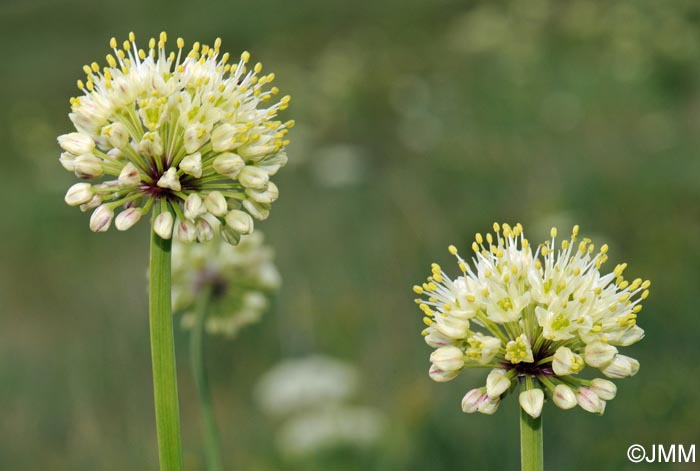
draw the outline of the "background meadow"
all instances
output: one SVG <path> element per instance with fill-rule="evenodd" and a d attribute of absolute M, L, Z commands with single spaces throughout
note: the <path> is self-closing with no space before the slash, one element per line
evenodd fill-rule
<path fill-rule="evenodd" d="M 84 63 L 103 62 L 111 35 L 123 39 L 131 29 L 141 44 L 161 32 L 211 44 L 218 35 L 234 57 L 245 49 L 277 75 L 277 85 L 293 98 L 285 119 L 295 119 L 288 165 L 276 178 L 281 194 L 269 220 L 258 225 L 275 249 L 284 284 L 270 312 L 233 342 L 210 337 L 208 356 L 227 464 L 239 470 L 395 470 L 516 469 L 519 462 L 517 401 L 510 396 L 495 416 L 464 415 L 459 411 L 462 394 L 485 381 L 485 372 L 474 371 L 444 385 L 427 378 L 429 347 L 421 340 L 421 314 L 413 303 L 412 284 L 426 277 L 431 261 L 458 272 L 446 248 L 451 242 L 467 252 L 474 232 L 486 232 L 494 221 L 521 222 L 532 241 L 543 238 L 553 224 L 565 235 L 574 223 L 597 242 L 610 244 L 610 267 L 627 260 L 627 276 L 652 279 L 652 292 L 638 320 L 648 336 L 626 352 L 642 361 L 637 377 L 617 382 L 620 391 L 602 418 L 577 410 L 565 412 L 547 404 L 544 411 L 546 464 L 551 469 L 688 469 L 682 465 L 631 465 L 624 454 L 631 443 L 700 444 L 700 385 L 698 291 L 700 280 L 700 5 L 697 1 L 399 0 L 340 2 L 310 0 L 97 2 L 36 0 L 0 1 L 0 135 L 2 168 L 0 238 L 0 470 L 143 470 L 156 468 L 146 293 L 148 225 L 143 223 L 125 233 L 92 234 L 86 216 L 64 204 L 62 195 L 75 178 L 59 166 L 56 136 L 71 131 L 68 102 Z M 355 366 L 359 385 L 352 402 L 381 412 L 384 430 L 379 440 L 363 448 L 339 446 L 290 458 L 276 444 L 280 421 L 264 413 L 255 396 L 260 377 L 281 360 L 321 352 Z M 201 469 L 200 424 L 187 358 L 187 333 L 177 329 L 185 456 L 188 469 Z"/>

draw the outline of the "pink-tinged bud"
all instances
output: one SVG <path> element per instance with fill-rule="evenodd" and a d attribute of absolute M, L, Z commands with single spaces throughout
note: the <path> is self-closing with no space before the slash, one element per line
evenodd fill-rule
<path fill-rule="evenodd" d="M 605 407 L 605 404 L 594 391 L 590 389 L 585 387 L 580 387 L 577 393 L 577 401 L 580 407 L 585 410 L 589 412 L 602 415 Z"/>
<path fill-rule="evenodd" d="M 212 240 L 214 236 L 213 227 L 205 220 L 201 218 L 196 221 L 195 225 L 197 236 L 197 240 L 200 242 L 206 242 Z"/>
<path fill-rule="evenodd" d="M 163 239 L 170 239 L 172 236 L 174 220 L 173 216 L 168 210 L 159 214 L 155 219 L 153 225 L 153 229 L 155 233 Z"/>
<path fill-rule="evenodd" d="M 164 151 L 160 135 L 158 132 L 146 132 L 141 140 L 138 145 L 138 151 L 148 157 L 154 158 L 161 157 Z"/>
<path fill-rule="evenodd" d="M 269 175 L 263 170 L 254 166 L 245 166 L 241 171 L 238 177 L 239 182 L 246 188 L 250 188 L 256 190 L 264 190 L 267 188 L 269 180 Z"/>
<path fill-rule="evenodd" d="M 270 213 L 270 204 L 258 203 L 248 199 L 242 201 L 243 206 L 255 219 L 260 220 L 264 220 L 268 218 Z"/>
<path fill-rule="evenodd" d="M 464 366 L 464 354 L 462 350 L 455 346 L 450 345 L 436 349 L 430 356 L 430 361 L 439 369 L 444 371 L 455 372 L 459 371 Z"/>
<path fill-rule="evenodd" d="M 449 316 L 447 317 L 438 319 L 435 325 L 439 332 L 444 335 L 451 338 L 458 339 L 464 338 L 468 335 L 470 323 L 466 320 Z"/>
<path fill-rule="evenodd" d="M 125 125 L 120 122 L 116 122 L 102 128 L 101 134 L 113 148 L 122 149 L 129 143 L 129 134 Z"/>
<path fill-rule="evenodd" d="M 190 243 L 195 241 L 197 236 L 197 231 L 194 223 L 190 221 L 186 220 L 184 221 L 178 221 L 176 228 L 176 235 L 179 240 L 186 243 Z"/>
<path fill-rule="evenodd" d="M 424 339 L 428 345 L 434 348 L 438 348 L 444 346 L 452 344 L 452 339 L 445 336 L 439 332 L 433 329 L 430 329 Z"/>
<path fill-rule="evenodd" d="M 198 150 L 203 145 L 209 140 L 209 134 L 205 126 L 199 123 L 195 123 L 189 125 L 186 129 L 184 135 L 184 146 L 187 153 L 191 154 Z"/>
<path fill-rule="evenodd" d="M 466 393 L 462 400 L 461 404 L 463 412 L 468 413 L 472 413 L 477 412 L 478 407 L 483 397 L 489 398 L 485 393 L 485 388 L 477 388 L 471 390 Z"/>
<path fill-rule="evenodd" d="M 137 223 L 141 218 L 143 214 L 142 210 L 139 208 L 128 208 L 117 215 L 115 219 L 115 227 L 120 231 L 126 231 Z"/>
<path fill-rule="evenodd" d="M 218 173 L 232 178 L 236 178 L 245 166 L 245 163 L 241 157 L 236 154 L 228 152 L 224 152 L 215 158 L 212 164 L 214 170 Z"/>
<path fill-rule="evenodd" d="M 66 171 L 74 172 L 74 163 L 76 156 L 68 152 L 62 152 L 59 158 L 59 161 L 63 167 Z"/>
<path fill-rule="evenodd" d="M 83 213 L 90 210 L 96 208 L 102 204 L 102 200 L 100 196 L 98 195 L 93 195 L 93 196 L 89 201 L 85 203 L 80 205 L 80 209 Z"/>
<path fill-rule="evenodd" d="M 119 175 L 118 179 L 120 187 L 129 187 L 133 186 L 138 185 L 141 181 L 140 175 L 138 169 L 129 161 L 123 168 Z"/>
<path fill-rule="evenodd" d="M 560 384 L 555 387 L 552 397 L 554 404 L 558 407 L 565 410 L 571 409 L 577 405 L 577 400 L 576 395 L 572 389 L 568 385 Z"/>
<path fill-rule="evenodd" d="M 455 378 L 459 374 L 459 370 L 443 370 L 438 367 L 439 366 L 432 364 L 429 370 L 429 375 L 431 379 L 437 382 L 446 382 L 451 380 Z"/>
<path fill-rule="evenodd" d="M 205 197 L 204 203 L 207 211 L 216 216 L 224 216 L 228 211 L 228 206 L 225 198 L 221 192 L 217 191 L 213 191 Z"/>
<path fill-rule="evenodd" d="M 171 167 L 161 176 L 157 183 L 157 186 L 175 191 L 181 191 L 181 185 L 175 168 Z"/>
<path fill-rule="evenodd" d="M 91 154 L 83 154 L 76 157 L 73 162 L 74 172 L 78 178 L 89 179 L 96 178 L 102 176 L 104 172 L 102 165 L 102 161 L 98 158 Z"/>
<path fill-rule="evenodd" d="M 238 148 L 237 152 L 245 159 L 248 161 L 257 162 L 259 161 L 267 155 L 272 154 L 275 150 L 275 145 L 246 145 Z"/>
<path fill-rule="evenodd" d="M 206 209 L 200 196 L 196 193 L 191 193 L 186 199 L 184 203 L 184 216 L 188 219 L 194 221 L 198 217 L 206 212 Z"/>
<path fill-rule="evenodd" d="M 259 190 L 248 188 L 245 191 L 246 195 L 252 200 L 258 203 L 263 203 L 270 204 L 277 200 L 279 196 L 279 191 L 277 187 L 273 182 L 269 182 L 267 188 L 264 190 Z"/>
<path fill-rule="evenodd" d="M 607 401 L 613 399 L 616 395 L 617 389 L 616 385 L 612 382 L 601 378 L 596 378 L 591 381 L 590 388 L 599 397 L 603 400 Z"/>
<path fill-rule="evenodd" d="M 81 182 L 83 183 L 77 183 L 71 186 L 68 190 L 64 198 L 66 203 L 71 206 L 77 206 L 86 203 L 91 200 L 93 196 L 92 186 L 88 183 Z"/>
<path fill-rule="evenodd" d="M 178 167 L 186 174 L 190 175 L 196 178 L 200 178 L 202 174 L 202 163 L 201 154 L 197 152 L 183 158 Z"/>
<path fill-rule="evenodd" d="M 609 365 L 600 370 L 605 376 L 613 378 L 623 378 L 633 376 L 639 371 L 639 363 L 636 359 L 623 355 L 618 354 Z"/>
<path fill-rule="evenodd" d="M 58 144 L 66 151 L 74 155 L 78 155 L 91 153 L 95 147 L 95 143 L 91 137 L 85 134 L 75 132 L 58 136 Z"/>
<path fill-rule="evenodd" d="M 544 402 L 544 395 L 543 390 L 536 388 L 521 392 L 519 396 L 519 402 L 524 411 L 533 418 L 538 418 L 541 414 Z"/>
<path fill-rule="evenodd" d="M 487 377 L 486 386 L 487 395 L 492 398 L 499 397 L 511 387 L 511 380 L 506 376 L 506 371 L 502 369 L 493 369 Z"/>
<path fill-rule="evenodd" d="M 587 364 L 596 368 L 604 368 L 612 362 L 617 352 L 617 348 L 604 342 L 594 342 L 586 345 L 584 352 L 584 357 Z"/>
<path fill-rule="evenodd" d="M 228 227 L 240 234 L 248 234 L 252 232 L 254 228 L 254 223 L 252 217 L 247 213 L 243 211 L 237 210 L 232 210 L 225 216 L 225 220 Z"/>
<path fill-rule="evenodd" d="M 572 352 L 572 350 L 567 347 L 559 347 L 555 353 L 552 362 L 552 369 L 556 375 L 563 376 L 580 373 L 584 366 L 584 361 L 581 356 Z"/>
<path fill-rule="evenodd" d="M 485 393 L 481 398 L 478 405 L 477 410 L 480 413 L 487 415 L 492 415 L 498 410 L 500 403 L 499 397 L 491 398 Z"/>
<path fill-rule="evenodd" d="M 107 205 L 103 204 L 98 207 L 92 214 L 90 220 L 90 229 L 94 232 L 104 232 L 108 230 L 110 226 L 112 219 L 114 215 L 113 210 L 108 207 Z"/>

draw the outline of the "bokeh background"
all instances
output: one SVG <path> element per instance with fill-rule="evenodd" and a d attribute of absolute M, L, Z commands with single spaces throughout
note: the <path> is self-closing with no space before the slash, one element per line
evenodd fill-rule
<path fill-rule="evenodd" d="M 549 0 L 394 0 L 346 2 L 322 0 L 87 1 L 3 0 L 0 4 L 0 143 L 2 168 L 0 238 L 0 470 L 156 470 L 146 299 L 147 223 L 123 233 L 92 234 L 86 216 L 62 203 L 65 190 L 75 179 L 59 166 L 56 136 L 71 130 L 68 100 L 84 63 L 103 60 L 111 36 L 122 38 L 132 29 L 142 41 L 162 31 L 211 44 L 218 35 L 234 56 L 246 48 L 278 76 L 277 84 L 294 98 L 284 118 L 295 118 L 289 165 L 276 177 L 282 196 L 261 228 L 275 249 L 284 284 L 271 312 L 233 341 L 210 340 L 208 356 L 228 467 L 241 470 L 387 470 L 518 469 L 518 409 L 512 396 L 493 417 L 462 415 L 459 401 L 466 390 L 484 383 L 484 372 L 468 373 L 445 385 L 427 378 L 429 348 L 420 339 L 421 317 L 412 300 L 411 285 L 426 276 L 433 260 L 451 266 L 448 243 L 467 249 L 474 232 L 489 230 L 493 221 L 522 222 L 533 241 L 557 224 L 565 234 L 571 225 L 611 247 L 609 267 L 628 260 L 628 276 L 652 279 L 652 294 L 639 318 L 647 338 L 627 350 L 643 365 L 637 377 L 618 382 L 619 393 L 602 417 L 545 407 L 546 464 L 549 469 L 688 469 L 688 465 L 631 465 L 624 454 L 631 443 L 700 444 L 700 380 L 698 290 L 700 279 L 700 3 L 694 0 L 637 1 Z M 364 448 L 337 447 L 289 460 L 275 445 L 279 424 L 261 411 L 254 393 L 259 378 L 279 361 L 320 352 L 354 365 L 360 379 L 356 402 L 382 412 L 386 425 L 380 441 Z M 177 329 L 185 451 L 188 469 L 203 469 L 197 406 L 187 362 L 187 334 Z"/>

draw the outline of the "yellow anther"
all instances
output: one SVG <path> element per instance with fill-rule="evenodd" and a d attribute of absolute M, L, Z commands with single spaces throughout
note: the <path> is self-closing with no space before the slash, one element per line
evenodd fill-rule
<path fill-rule="evenodd" d="M 141 60 L 144 60 L 146 58 L 146 54 L 144 50 L 142 49 L 141 48 L 138 52 L 138 55 Z"/>
<path fill-rule="evenodd" d="M 476 242 L 473 242 L 472 245 L 472 250 L 477 253 L 479 252 L 479 247 Z"/>
<path fill-rule="evenodd" d="M 472 295 L 470 294 L 466 296 L 467 301 L 472 302 L 474 302 L 475 301 L 475 297 Z"/>
<path fill-rule="evenodd" d="M 634 306 L 632 310 L 633 313 L 638 313 L 642 310 L 643 306 L 641 304 L 637 304 L 639 305 Z"/>
<path fill-rule="evenodd" d="M 498 223 L 494 223 L 493 226 L 493 230 L 497 233 L 501 232 L 500 231 L 500 227 Z"/>
<path fill-rule="evenodd" d="M 424 291 L 422 287 L 417 285 L 414 285 L 413 287 L 413 291 L 417 294 L 423 294 Z"/>
<path fill-rule="evenodd" d="M 579 225 L 574 225 L 572 231 L 572 236 L 576 237 L 579 233 Z"/>
<path fill-rule="evenodd" d="M 129 40 L 129 41 L 134 42 L 135 40 L 135 34 L 132 32 L 130 32 L 128 36 Z"/>
<path fill-rule="evenodd" d="M 184 40 L 182 37 L 178 37 L 176 41 L 177 45 L 178 48 L 181 49 L 184 47 Z"/>
<path fill-rule="evenodd" d="M 244 51 L 241 55 L 241 60 L 243 63 L 247 63 L 250 59 L 250 54 L 248 51 Z"/>
<path fill-rule="evenodd" d="M 167 33 L 164 31 L 162 31 L 159 36 L 159 40 L 163 42 L 167 42 Z"/>
<path fill-rule="evenodd" d="M 557 229 L 556 227 L 552 227 L 550 231 L 550 236 L 551 238 L 555 238 L 557 235 Z"/>
<path fill-rule="evenodd" d="M 479 245 L 483 244 L 483 238 L 481 234 L 479 233 L 477 233 L 475 239 L 477 244 L 478 243 Z"/>
<path fill-rule="evenodd" d="M 651 284 L 650 280 L 647 280 L 643 282 L 641 286 L 645 290 L 649 288 Z"/>
<path fill-rule="evenodd" d="M 423 320 L 424 324 L 428 326 L 431 326 L 433 323 L 433 321 L 429 318 L 428 317 L 424 317 Z"/>
<path fill-rule="evenodd" d="M 594 332 L 598 332 L 602 331 L 602 326 L 598 325 L 594 325 L 591 330 Z"/>
<path fill-rule="evenodd" d="M 649 290 L 644 290 L 641 295 L 640 298 L 640 299 L 644 300 L 648 297 L 649 293 Z"/>
<path fill-rule="evenodd" d="M 465 263 L 460 260 L 459 262 L 458 260 L 458 266 L 461 272 L 462 271 L 464 274 L 467 270 L 467 268 Z"/>
<path fill-rule="evenodd" d="M 115 37 L 112 37 L 110 40 L 109 44 L 112 49 L 115 49 L 117 46 L 117 41 Z"/>
<path fill-rule="evenodd" d="M 486 236 L 486 240 L 488 244 L 492 244 L 493 242 L 493 238 L 491 234 L 489 233 L 487 233 Z"/>
<path fill-rule="evenodd" d="M 562 240 L 561 246 L 564 250 L 568 249 L 569 245 L 569 241 L 567 240 Z"/>
<path fill-rule="evenodd" d="M 609 248 L 607 244 L 603 244 L 600 248 L 600 253 L 602 254 L 606 254 L 608 252 L 608 248 Z"/>
<path fill-rule="evenodd" d="M 523 249 L 525 249 L 529 248 L 529 241 L 527 239 L 523 239 L 521 244 Z"/>
<path fill-rule="evenodd" d="M 150 38 L 149 41 L 149 49 L 154 49 L 156 45 L 156 42 L 155 38 Z"/>
<path fill-rule="evenodd" d="M 222 42 L 221 38 L 219 37 L 218 36 L 215 40 L 214 44 L 214 48 L 217 52 L 220 49 Z"/>
<path fill-rule="evenodd" d="M 82 80 L 77 80 L 77 87 L 81 90 L 82 90 L 86 87 L 85 86 Z"/>
<path fill-rule="evenodd" d="M 125 51 L 129 51 L 131 49 L 131 45 L 128 41 L 124 41 L 122 45 L 122 46 Z"/>

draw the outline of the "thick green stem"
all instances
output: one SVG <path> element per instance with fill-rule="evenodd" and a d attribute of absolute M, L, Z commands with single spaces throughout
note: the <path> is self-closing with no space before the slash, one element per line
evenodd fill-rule
<path fill-rule="evenodd" d="M 202 413 L 207 467 L 208 471 L 219 471 L 223 469 L 220 446 L 213 405 L 204 358 L 204 334 L 207 312 L 211 298 L 211 290 L 204 290 L 200 295 L 195 311 L 196 318 L 194 328 L 191 334 L 190 345 L 191 364 Z"/>
<path fill-rule="evenodd" d="M 162 239 L 152 231 L 150 247 L 150 285 L 149 294 L 150 332 L 156 423 L 160 467 L 161 471 L 182 471 L 183 467 L 181 443 L 180 422 L 175 355 L 171 306 L 171 241 Z M 155 205 L 154 218 L 159 211 L 159 205 Z"/>
<path fill-rule="evenodd" d="M 521 446 L 521 471 L 543 471 L 543 445 L 542 418 L 541 414 L 537 419 L 533 418 L 520 406 L 520 424 Z"/>

